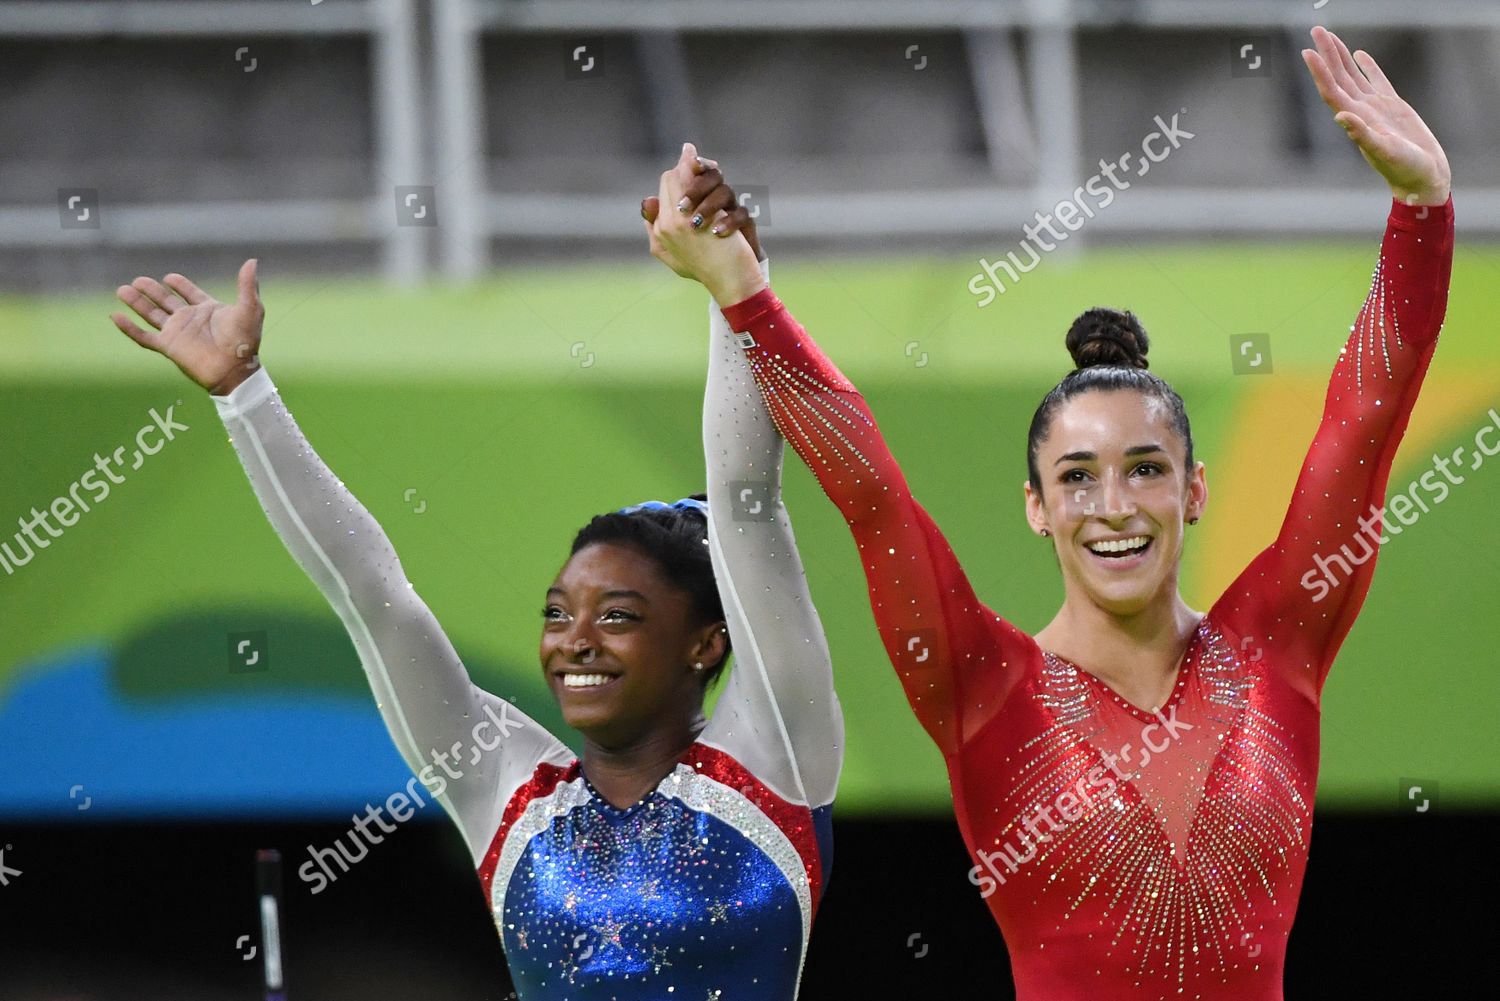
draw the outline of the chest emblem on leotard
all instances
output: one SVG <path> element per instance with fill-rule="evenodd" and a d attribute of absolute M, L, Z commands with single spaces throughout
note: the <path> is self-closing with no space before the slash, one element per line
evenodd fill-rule
<path fill-rule="evenodd" d="M 730 984 L 761 983 L 770 993 L 798 979 L 811 921 L 814 889 L 795 831 L 751 800 L 764 790 L 729 785 L 704 773 L 717 765 L 732 771 L 739 766 L 713 749 L 699 748 L 691 757 L 702 760 L 703 770 L 682 763 L 642 800 L 625 810 L 609 805 L 577 771 L 526 804 L 504 836 L 492 882 L 491 903 L 516 981 L 524 995 L 563 991 L 580 1001 L 595 998 L 699 997 Z"/>

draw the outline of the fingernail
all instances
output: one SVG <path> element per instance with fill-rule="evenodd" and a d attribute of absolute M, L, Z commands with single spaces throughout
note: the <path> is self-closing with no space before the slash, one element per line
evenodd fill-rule
<path fill-rule="evenodd" d="M 720 224 L 713 227 L 711 231 L 714 235 L 719 235 L 723 233 L 724 227 Z"/>
<path fill-rule="evenodd" d="M 688 142 L 684 142 L 681 150 L 680 155 L 686 153 L 688 149 L 690 144 Z"/>
<path fill-rule="evenodd" d="M 698 228 L 704 221 L 703 217 L 701 213 L 693 214 L 691 221 L 691 226 L 694 228 Z"/>
<path fill-rule="evenodd" d="M 677 205 L 678 210 L 685 213 L 689 211 L 691 207 L 691 200 L 686 196 L 684 196 Z"/>

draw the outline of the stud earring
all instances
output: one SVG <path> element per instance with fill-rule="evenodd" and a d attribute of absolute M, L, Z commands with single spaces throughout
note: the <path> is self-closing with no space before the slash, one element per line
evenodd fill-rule
<path fill-rule="evenodd" d="M 704 669 L 704 665 L 700 662 L 694 662 L 693 667 L 694 672 L 700 672 Z"/>
<path fill-rule="evenodd" d="M 1050 537 L 1051 533 L 1049 529 L 1044 529 L 1039 533 L 1043 537 Z"/>

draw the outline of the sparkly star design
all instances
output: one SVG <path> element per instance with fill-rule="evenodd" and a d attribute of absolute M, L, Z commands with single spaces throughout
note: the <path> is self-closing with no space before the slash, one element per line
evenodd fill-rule
<path fill-rule="evenodd" d="M 525 950 L 529 948 L 527 940 L 528 934 L 528 930 L 524 928 L 516 930 L 516 936 L 518 948 Z"/>
<path fill-rule="evenodd" d="M 711 916 L 711 924 L 717 923 L 721 921 L 727 922 L 727 916 L 729 905 L 723 902 L 714 903 L 707 905 Z"/>
<path fill-rule="evenodd" d="M 644 901 L 663 899 L 659 891 L 660 878 L 653 878 L 641 884 L 641 899 Z"/>
<path fill-rule="evenodd" d="M 706 1001 L 719 1001 L 722 993 L 721 989 L 710 989 L 707 995 Z"/>
<path fill-rule="evenodd" d="M 672 965 L 670 961 L 666 958 L 669 954 L 670 950 L 665 947 L 658 945 L 651 946 L 651 956 L 647 961 L 652 965 L 653 973 L 659 973 L 663 967 Z"/>
<path fill-rule="evenodd" d="M 638 831 L 638 838 L 643 845 L 650 846 L 662 840 L 665 836 L 662 823 L 658 818 L 652 817 L 641 824 Z"/>
<path fill-rule="evenodd" d="M 575 911 L 578 903 L 578 895 L 570 889 L 565 896 L 563 903 L 564 908 L 570 912 Z"/>
<path fill-rule="evenodd" d="M 627 926 L 625 922 L 614 921 L 612 914 L 607 914 L 602 926 L 597 929 L 603 943 L 622 947 L 621 933 Z"/>

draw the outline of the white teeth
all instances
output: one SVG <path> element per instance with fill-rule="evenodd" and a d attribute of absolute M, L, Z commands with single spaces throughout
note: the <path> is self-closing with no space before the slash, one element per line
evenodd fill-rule
<path fill-rule="evenodd" d="M 565 674 L 562 676 L 564 688 L 580 688 L 601 686 L 612 680 L 611 676 L 603 674 Z"/>
<path fill-rule="evenodd" d="M 1144 548 L 1150 541 L 1149 537 L 1138 536 L 1121 540 L 1112 540 L 1096 542 L 1088 544 L 1088 548 L 1097 553 L 1114 552 L 1124 552 Z"/>

